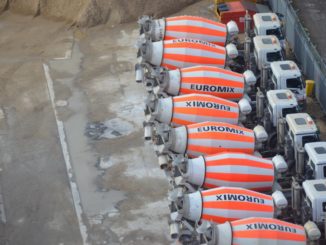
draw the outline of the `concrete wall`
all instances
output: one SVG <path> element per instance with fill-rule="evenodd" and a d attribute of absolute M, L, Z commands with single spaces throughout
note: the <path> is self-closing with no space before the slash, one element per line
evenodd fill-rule
<path fill-rule="evenodd" d="M 171 14 L 179 10 L 188 5 L 198 1 L 198 0 L 126 0 L 0 0 L 0 13 L 4 11 L 6 6 L 12 12 L 21 14 L 37 16 L 41 15 L 47 18 L 66 21 L 72 24 L 88 27 L 106 23 L 113 25 L 120 23 L 123 23 L 135 20 L 142 14 L 151 14 L 157 17 Z"/>

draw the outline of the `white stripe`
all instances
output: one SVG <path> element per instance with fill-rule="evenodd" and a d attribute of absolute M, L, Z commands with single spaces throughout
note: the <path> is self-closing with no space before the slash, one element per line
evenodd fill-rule
<path fill-rule="evenodd" d="M 241 219 L 251 217 L 264 217 L 271 218 L 274 216 L 274 212 L 253 211 L 247 210 L 233 210 L 231 206 L 230 209 L 205 209 L 204 207 L 203 214 L 222 217 L 233 219 Z M 248 203 L 245 204 L 248 206 Z"/>
<path fill-rule="evenodd" d="M 182 20 L 169 20 L 169 18 L 167 18 L 166 21 L 166 26 L 187 26 L 192 27 L 190 26 L 202 27 L 210 29 L 215 30 L 222 32 L 226 32 L 226 25 L 221 23 L 212 24 L 204 21 L 196 20 L 186 20 L 188 19 Z"/>
<path fill-rule="evenodd" d="M 212 161 L 226 159 L 230 159 L 234 158 L 235 159 L 244 159 L 256 162 L 259 162 L 273 166 L 273 164 L 271 160 L 264 158 L 259 157 L 252 155 L 240 153 L 224 153 L 222 154 L 218 154 L 209 156 L 205 158 L 207 162 L 208 161 Z"/>
<path fill-rule="evenodd" d="M 196 83 L 181 83 L 181 88 L 188 89 L 190 89 L 194 91 L 194 92 L 198 91 L 202 92 L 206 92 L 220 94 L 231 95 L 235 93 L 238 93 L 242 94 L 244 93 L 244 89 L 243 88 L 239 88 L 231 86 L 227 86 L 227 87 L 234 88 L 234 93 L 232 92 L 220 92 L 218 91 L 214 92 L 198 90 L 195 89 L 197 84 L 197 86 L 203 85 L 203 86 L 208 84 L 202 83 L 200 81 L 200 76 L 196 82 Z M 217 80 L 216 83 L 213 85 L 207 85 L 210 86 L 217 86 L 215 87 L 221 86 L 217 83 L 219 82 Z M 193 88 L 191 88 L 191 85 L 193 84 L 196 86 Z M 221 87 L 225 87 L 223 84 Z M 220 97 L 223 95 L 219 95 Z"/>
<path fill-rule="evenodd" d="M 273 182 L 244 182 L 226 181 L 208 178 L 206 178 L 204 182 L 204 184 L 209 184 L 213 185 L 217 187 L 223 186 L 228 187 L 238 187 L 240 186 L 247 189 L 262 188 L 272 188 L 273 184 Z"/>
<path fill-rule="evenodd" d="M 242 134 L 235 133 L 232 133 L 216 131 L 208 131 L 206 132 L 213 133 L 214 133 L 218 135 L 221 134 L 232 134 L 236 135 L 240 137 L 250 137 L 254 138 L 254 134 L 253 130 L 252 130 L 235 125 L 226 124 L 224 123 L 219 123 L 209 122 L 205 125 L 198 125 L 197 127 L 188 129 L 189 134 L 194 133 L 196 134 L 201 132 L 198 131 L 199 128 L 208 127 L 206 126 L 224 127 L 228 127 L 228 128 L 237 130 L 243 132 L 243 136 Z"/>
<path fill-rule="evenodd" d="M 251 175 L 251 174 L 255 175 L 274 176 L 274 170 L 273 168 L 269 169 L 262 168 L 252 167 L 237 165 L 236 166 L 232 165 L 223 165 L 217 166 L 219 165 L 215 166 L 207 166 L 206 172 L 209 173 L 227 173 L 242 174 L 246 174 Z"/>
<path fill-rule="evenodd" d="M 45 73 L 49 95 L 57 126 L 60 142 L 61 148 L 63 155 L 70 186 L 72 194 L 73 202 L 77 218 L 82 239 L 84 245 L 90 244 L 87 242 L 88 236 L 87 226 L 83 223 L 83 213 L 80 195 L 77 184 L 75 180 L 74 172 L 71 164 L 69 152 L 68 147 L 66 140 L 66 136 L 63 122 L 59 120 L 59 119 L 55 104 L 55 95 L 53 85 L 53 81 L 50 75 L 49 68 L 47 64 L 43 64 L 43 68 Z"/>
<path fill-rule="evenodd" d="M 219 43 L 225 45 L 226 39 L 226 35 L 224 36 L 217 36 L 213 34 L 211 35 L 204 34 L 200 34 L 189 32 L 171 31 L 166 31 L 165 36 L 173 37 L 177 39 L 180 38 L 190 38 L 204 40 L 210 42 Z"/>
<path fill-rule="evenodd" d="M 239 82 L 243 84 L 244 84 L 244 78 L 242 75 L 241 77 L 234 75 L 232 75 L 217 71 L 216 72 L 212 71 L 208 71 L 204 70 L 200 71 L 193 71 L 181 70 L 182 77 L 203 77 L 215 79 L 222 79 L 229 80 L 235 82 Z"/>
<path fill-rule="evenodd" d="M 183 95 L 188 97 L 184 98 L 184 101 L 180 101 L 174 102 L 174 108 L 203 108 L 201 107 L 193 106 L 193 104 L 191 103 L 191 106 L 188 106 L 187 102 L 192 102 L 195 101 L 197 103 L 208 103 L 217 104 L 223 107 L 229 108 L 231 110 L 227 110 L 211 107 L 213 108 L 205 108 L 208 109 L 217 110 L 221 111 L 234 112 L 238 113 L 239 112 L 239 108 L 237 103 L 233 102 L 218 98 L 215 99 L 213 96 L 209 95 L 207 95 L 207 97 L 212 98 L 216 101 L 205 100 L 205 98 L 190 98 L 194 95 Z M 206 97 L 206 95 L 203 96 Z M 232 103 L 231 105 L 229 104 Z"/>
<path fill-rule="evenodd" d="M 222 60 L 225 60 L 226 55 L 224 54 L 217 53 L 212 51 L 207 51 L 202 49 L 190 48 L 165 48 L 164 51 L 165 54 L 177 54 L 193 56 L 197 56 L 203 58 L 210 58 Z"/>
<path fill-rule="evenodd" d="M 255 143 L 256 142 L 251 143 L 247 142 L 242 142 L 240 137 L 239 140 L 235 141 L 231 140 L 213 139 L 189 139 L 188 142 L 188 147 L 189 145 L 196 146 L 204 146 L 214 148 L 223 148 L 242 149 L 254 149 Z"/>
<path fill-rule="evenodd" d="M 294 224 L 285 222 L 283 224 L 281 223 L 279 224 L 272 221 L 270 221 L 263 219 L 260 221 L 251 222 L 249 218 L 248 223 L 249 224 L 255 224 L 259 223 L 260 224 L 264 224 L 268 225 L 269 224 L 273 224 L 277 226 L 282 225 L 280 226 L 289 227 L 292 229 L 294 229 L 296 230 L 295 234 L 294 232 L 282 231 L 277 230 L 278 232 L 283 233 L 304 235 L 306 234 L 304 228 L 301 226 L 293 227 Z M 233 225 L 232 228 L 233 231 L 247 231 L 247 224 L 243 224 L 245 225 Z M 258 230 L 259 231 L 261 229 L 255 229 L 253 225 L 252 227 L 252 231 Z M 264 228 L 263 230 L 265 230 Z"/>
<path fill-rule="evenodd" d="M 272 197 L 268 195 L 260 194 L 264 196 L 264 198 L 257 197 L 254 195 L 258 193 L 257 192 L 249 190 L 246 189 L 247 194 L 238 194 L 241 195 L 254 198 L 263 199 L 264 201 L 264 203 L 263 204 L 259 203 L 254 203 L 246 201 L 242 201 L 228 200 L 222 201 L 224 202 L 237 202 L 247 204 L 250 206 L 252 204 L 258 204 L 262 206 L 272 206 L 274 205 Z M 216 200 L 216 195 L 214 195 L 213 194 L 208 196 L 203 196 L 203 202 L 217 202 L 215 203 L 222 202 Z M 223 193 L 216 194 L 219 195 L 225 195 L 223 194 L 229 195 L 238 195 L 234 193 L 232 193 L 232 194 L 227 191 L 226 191 Z M 213 207 L 212 209 L 214 210 Z"/>

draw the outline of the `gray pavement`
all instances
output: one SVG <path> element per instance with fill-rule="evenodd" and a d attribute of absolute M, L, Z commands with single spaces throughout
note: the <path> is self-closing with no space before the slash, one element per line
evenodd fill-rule
<path fill-rule="evenodd" d="M 0 196 L 4 199 L 5 216 L 1 211 L 0 199 L 0 244 L 61 244 L 169 244 L 167 218 L 168 208 L 166 199 L 167 185 L 163 172 L 158 168 L 156 159 L 151 148 L 143 144 L 142 131 L 144 88 L 134 82 L 134 66 L 136 53 L 134 45 L 138 32 L 136 23 L 122 25 L 112 29 L 102 26 L 83 31 L 68 29 L 64 24 L 6 13 L 0 16 Z"/>
<path fill-rule="evenodd" d="M 326 63 L 326 27 L 325 23 L 326 19 L 326 1 L 322 0 L 294 0 L 293 5 L 296 10 L 298 10 L 298 14 L 306 30 L 321 56 Z"/>

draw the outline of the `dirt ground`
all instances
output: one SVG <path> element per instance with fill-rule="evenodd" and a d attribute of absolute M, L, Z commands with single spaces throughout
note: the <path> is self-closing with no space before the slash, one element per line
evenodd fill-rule
<path fill-rule="evenodd" d="M 172 0 L 166 0 L 162 1 L 158 0 L 87 0 L 6 0 L 0 0 L 0 13 L 5 10 L 8 10 L 14 13 L 35 16 L 42 16 L 46 18 L 64 21 L 72 25 L 87 27 L 95 26 L 99 24 L 103 24 L 114 25 L 128 22 L 136 20 L 139 16 L 144 14 L 151 15 L 158 17 L 165 16 L 176 12 L 199 0 L 180 0 L 176 1 Z"/>
<path fill-rule="evenodd" d="M 144 88 L 134 81 L 134 65 L 136 61 L 136 51 L 134 45 L 139 31 L 135 22 L 119 25 L 113 28 L 108 24 L 86 29 L 72 28 L 63 22 L 55 22 L 42 17 L 20 16 L 7 11 L 0 15 L 0 216 L 0 245 L 41 244 L 57 245 L 86 244 L 169 244 L 168 231 L 168 209 L 166 195 L 168 186 L 163 172 L 158 168 L 157 161 L 151 148 L 143 143 L 142 134 Z M 183 10 L 183 14 L 194 14 L 213 17 L 211 1 L 205 0 Z"/>

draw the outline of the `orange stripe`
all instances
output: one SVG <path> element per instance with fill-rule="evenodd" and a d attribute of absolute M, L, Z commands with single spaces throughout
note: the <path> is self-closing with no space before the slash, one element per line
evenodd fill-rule
<path fill-rule="evenodd" d="M 240 142 L 255 143 L 255 141 L 254 136 L 247 136 L 230 133 L 222 132 L 199 132 L 195 133 L 189 133 L 188 138 L 189 139 L 207 139 L 222 140 L 235 141 Z"/>
<path fill-rule="evenodd" d="M 170 43 L 164 42 L 164 49 L 171 48 L 171 49 L 176 48 L 187 48 L 203 50 L 219 54 L 226 55 L 226 53 L 225 48 L 220 46 L 216 45 L 209 46 L 201 43 L 191 42 L 172 42 Z M 192 40 L 196 40 L 198 39 L 194 39 Z"/>
<path fill-rule="evenodd" d="M 276 239 L 294 241 L 306 241 L 306 239 L 305 235 L 301 234 L 295 234 L 287 232 L 274 231 L 266 230 L 259 230 L 259 233 L 251 231 L 233 231 L 233 239 L 238 238 L 250 238 L 269 239 Z"/>
<path fill-rule="evenodd" d="M 261 222 L 259 223 L 268 223 L 281 225 L 285 225 L 299 230 L 303 230 L 303 227 L 301 226 L 286 222 L 277 219 L 269 218 L 260 218 L 256 217 L 258 218 L 250 218 L 242 220 L 240 220 L 232 222 L 232 226 L 238 226 L 255 223 Z"/>
<path fill-rule="evenodd" d="M 238 108 L 238 104 L 234 102 L 227 100 L 214 96 L 205 96 L 197 94 L 189 94 L 191 95 L 183 96 L 179 96 L 173 97 L 173 101 L 176 102 L 186 102 L 190 100 L 198 101 L 202 101 L 207 102 L 205 101 L 211 102 L 218 103 L 230 106 L 231 107 Z"/>
<path fill-rule="evenodd" d="M 246 174 L 230 173 L 232 174 L 224 173 L 214 173 L 208 172 L 210 173 L 206 173 L 206 178 L 214 179 L 218 179 L 223 181 L 242 182 L 270 182 L 274 180 L 274 176 L 267 175 L 263 175 L 249 174 L 251 173 Z"/>
<path fill-rule="evenodd" d="M 211 196 L 221 194 L 237 194 L 248 195 L 259 198 L 270 200 L 272 200 L 272 197 L 268 195 L 263 194 L 256 192 L 250 191 L 245 189 L 231 188 L 218 188 L 216 189 L 202 191 L 202 195 L 203 197 L 207 196 Z"/>
<path fill-rule="evenodd" d="M 221 224 L 226 222 L 229 221 L 237 220 L 239 218 L 230 218 L 218 216 L 209 215 L 205 214 L 203 214 L 201 218 L 201 219 L 217 223 L 221 223 Z"/>
<path fill-rule="evenodd" d="M 226 37 L 226 32 L 220 31 L 213 29 L 205 27 L 194 26 L 186 25 L 177 25 L 179 26 L 171 25 L 167 25 L 166 28 L 166 32 L 170 31 L 181 32 L 190 33 L 207 35 L 212 36 Z"/>
<path fill-rule="evenodd" d="M 183 72 L 188 72 L 205 71 L 210 71 L 215 72 L 222 73 L 234 76 L 241 77 L 243 78 L 243 74 L 238 73 L 228 70 L 221 68 L 210 66 L 192 66 L 194 67 L 184 68 L 180 71 Z"/>
<path fill-rule="evenodd" d="M 165 53 L 163 56 L 163 60 L 167 59 L 172 60 L 185 62 L 196 63 L 215 64 L 219 65 L 223 65 L 225 64 L 225 60 L 223 59 L 218 59 L 201 56 L 186 55 L 176 54 L 169 54 Z"/>
<path fill-rule="evenodd" d="M 238 210 L 264 212 L 274 212 L 274 208 L 272 203 L 271 205 L 252 203 L 243 202 L 229 201 L 219 201 L 215 202 L 204 202 L 203 204 L 203 208 L 219 209 Z M 205 211 L 206 210 L 202 211 L 205 212 Z"/>
<path fill-rule="evenodd" d="M 203 155 L 216 154 L 214 153 L 225 152 L 236 152 L 252 154 L 254 153 L 254 149 L 250 148 L 221 148 L 223 147 L 218 148 L 202 146 L 196 146 L 190 145 L 187 150 L 189 151 L 193 151 L 202 153 Z"/>
<path fill-rule="evenodd" d="M 211 92 L 201 91 L 193 89 L 181 88 L 179 94 L 190 94 L 195 92 L 199 94 L 207 94 L 217 96 L 226 99 L 239 99 L 243 97 L 243 93 L 227 93 Z M 162 66 L 166 66 L 167 67 L 166 65 L 162 65 Z"/>
<path fill-rule="evenodd" d="M 176 107 L 178 108 L 174 108 L 174 113 L 178 113 L 190 115 L 207 116 L 219 118 L 227 118 L 238 119 L 239 115 L 239 113 L 228 111 L 223 110 L 219 110 L 212 108 L 211 109 L 207 108 L 195 108 L 197 107 L 186 108 Z"/>
<path fill-rule="evenodd" d="M 176 39 L 176 37 L 168 36 L 166 36 L 168 35 L 164 36 L 164 41 L 172 40 Z"/>
<path fill-rule="evenodd" d="M 170 17 L 166 18 L 166 22 L 172 21 L 183 20 L 185 20 L 200 21 L 204 22 L 218 26 L 225 27 L 225 24 L 224 24 L 207 19 L 202 17 L 196 16 L 177 16 L 175 17 Z"/>
<path fill-rule="evenodd" d="M 263 192 L 270 191 L 272 188 L 272 186 L 268 186 L 264 187 L 250 188 L 247 189 L 259 192 Z M 210 189 L 220 187 L 220 186 L 204 182 L 206 183 L 203 184 L 203 188 L 208 189 Z"/>
<path fill-rule="evenodd" d="M 182 83 L 189 83 L 198 84 L 209 85 L 224 86 L 240 88 L 244 89 L 244 81 L 242 82 L 234 81 L 220 78 L 210 77 L 185 77 L 183 76 L 181 80 Z"/>
<path fill-rule="evenodd" d="M 161 66 L 169 69 L 172 70 L 179 68 L 179 67 L 173 65 L 167 64 L 164 63 L 164 61 L 161 65 Z"/>
<path fill-rule="evenodd" d="M 194 123 L 190 121 L 189 121 L 176 118 L 172 118 L 172 123 L 176 124 L 177 125 L 188 125 Z"/>
<path fill-rule="evenodd" d="M 221 166 L 225 165 L 238 166 L 244 166 L 261 168 L 270 169 L 274 169 L 273 165 L 271 162 L 270 164 L 264 163 L 257 161 L 239 158 L 234 158 L 230 157 L 232 158 L 223 159 L 211 160 L 207 160 L 206 158 L 206 166 Z"/>

